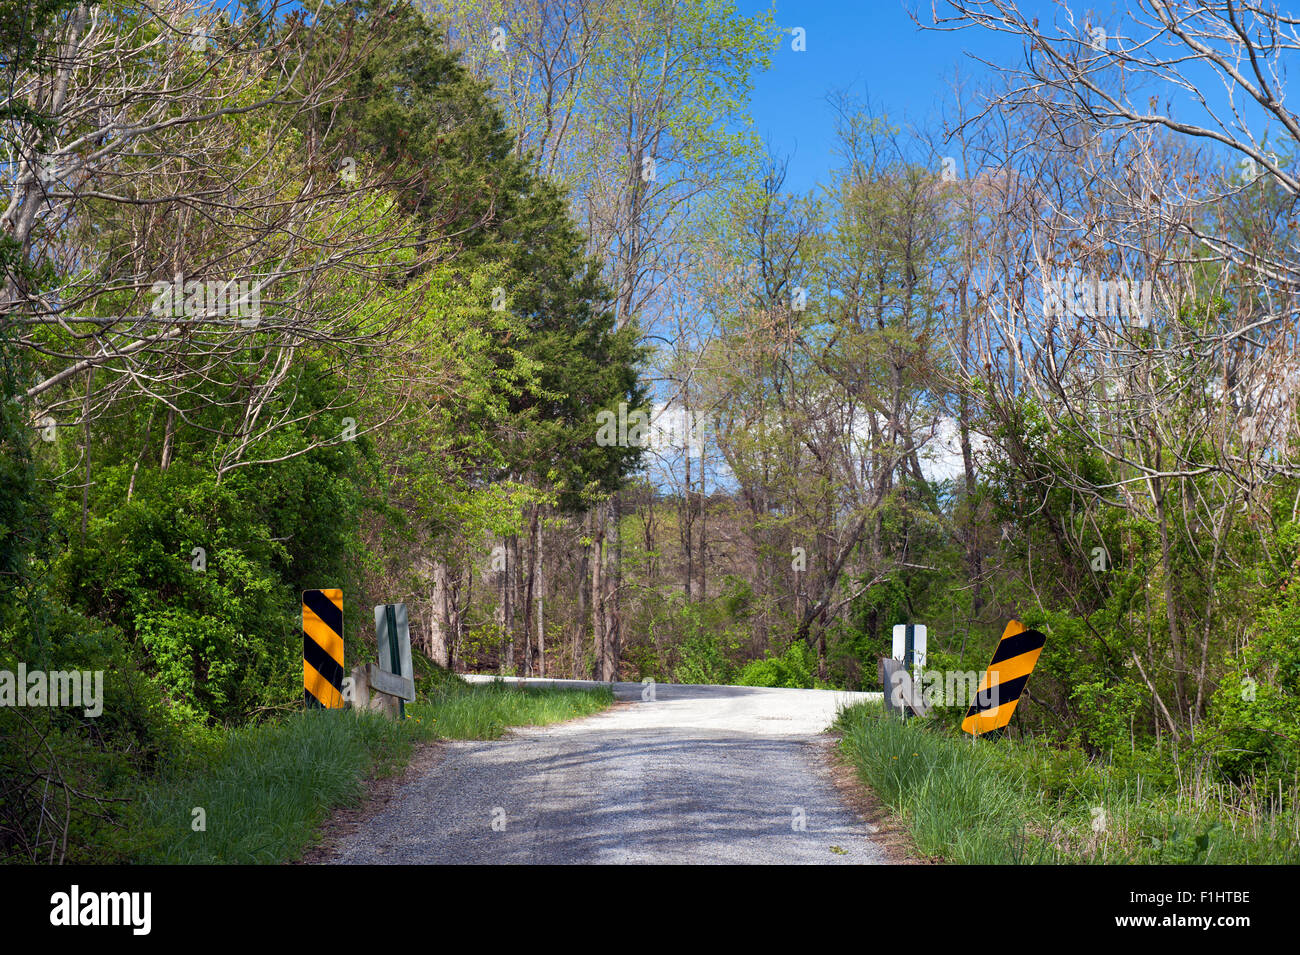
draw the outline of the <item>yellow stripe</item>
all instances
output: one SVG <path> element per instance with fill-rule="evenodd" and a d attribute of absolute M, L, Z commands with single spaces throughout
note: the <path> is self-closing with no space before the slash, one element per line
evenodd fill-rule
<path fill-rule="evenodd" d="M 996 707 L 965 718 L 962 724 L 962 730 L 976 735 L 1003 727 L 1009 722 L 1019 700 L 1004 703 Z"/>
<path fill-rule="evenodd" d="M 343 698 L 330 682 L 305 660 L 303 664 L 304 676 L 304 688 L 327 708 L 342 708 L 344 704 Z"/>
<path fill-rule="evenodd" d="M 991 681 L 991 685 L 999 684 L 1029 674 L 1033 670 L 1041 652 L 1039 648 L 990 666 L 985 675 L 984 680 Z"/>
<path fill-rule="evenodd" d="M 1031 671 L 1041 650 L 1014 657 L 992 665 L 982 674 L 977 691 L 983 691 L 991 686 Z M 1000 641 L 1024 632 L 1027 628 L 1019 621 L 1011 620 L 1006 627 Z M 1029 660 L 1028 669 L 1018 670 L 1021 660 Z M 991 679 L 991 675 L 996 675 L 997 679 Z"/>
<path fill-rule="evenodd" d="M 306 634 L 319 645 L 341 666 L 343 665 L 344 651 L 344 644 L 341 636 L 337 634 L 314 613 L 304 605 L 303 610 L 303 629 Z"/>

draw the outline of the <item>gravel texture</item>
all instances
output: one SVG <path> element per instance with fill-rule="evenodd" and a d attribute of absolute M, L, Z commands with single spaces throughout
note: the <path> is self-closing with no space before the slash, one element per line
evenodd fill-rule
<path fill-rule="evenodd" d="M 441 760 L 396 793 L 386 807 L 337 842 L 335 863 L 438 864 L 694 863 L 877 864 L 889 858 L 832 783 L 815 743 L 843 704 L 880 695 L 811 690 L 615 683 L 617 705 L 602 714 L 548 727 L 518 729 L 499 741 L 449 741 Z M 523 683 L 578 687 L 595 685 L 586 682 L 528 680 Z"/>

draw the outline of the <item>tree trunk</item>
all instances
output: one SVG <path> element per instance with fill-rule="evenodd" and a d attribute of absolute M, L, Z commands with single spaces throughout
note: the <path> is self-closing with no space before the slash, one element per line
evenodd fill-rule
<path fill-rule="evenodd" d="M 160 471 L 165 472 L 168 468 L 172 459 L 172 451 L 175 432 L 175 422 L 176 414 L 174 408 L 169 408 L 166 419 L 160 462 Z"/>
<path fill-rule="evenodd" d="M 519 591 L 519 604 L 522 610 L 521 646 L 522 650 L 521 665 L 521 675 L 528 677 L 533 675 L 533 608 L 532 604 L 533 578 L 535 571 L 534 555 L 531 553 L 533 537 L 530 529 L 528 547 L 522 548 L 526 554 L 526 569 L 521 569 L 521 583 Z"/>
<path fill-rule="evenodd" d="M 971 440 L 969 389 L 962 387 L 959 398 L 958 419 L 964 478 L 964 496 L 967 506 L 966 539 L 965 544 L 967 568 L 972 584 L 972 618 L 979 618 L 983 608 L 982 578 L 983 574 L 979 535 L 979 524 L 973 501 L 976 487 L 976 478 Z M 970 366 L 970 320 L 967 283 L 963 280 L 959 294 L 959 305 L 961 312 L 961 353 L 962 373 L 966 374 Z"/>
<path fill-rule="evenodd" d="M 604 526 L 600 504 L 591 513 L 592 526 L 591 561 L 591 614 L 593 630 L 593 647 L 594 655 L 592 675 L 593 680 L 602 680 L 606 671 L 605 654 L 607 648 L 604 606 L 605 599 L 604 588 Z"/>
<path fill-rule="evenodd" d="M 498 573 L 498 602 L 497 619 L 499 635 L 502 643 L 499 669 L 503 672 L 513 671 L 514 665 L 513 614 L 512 599 L 513 594 L 509 537 L 503 539 L 501 546 L 501 569 Z"/>
<path fill-rule="evenodd" d="M 692 602 L 692 593 L 694 574 L 694 545 L 693 528 L 694 518 L 692 504 L 692 479 L 691 460 L 689 453 L 685 455 L 685 467 L 684 484 L 680 510 L 681 542 L 683 550 L 684 563 L 683 584 L 686 604 Z"/>
<path fill-rule="evenodd" d="M 707 600 L 707 517 L 705 509 L 703 471 L 701 467 L 701 478 L 696 496 L 697 520 L 699 525 L 698 546 L 698 586 L 697 591 L 699 600 Z"/>
<path fill-rule="evenodd" d="M 523 625 L 523 676 L 532 676 L 534 672 L 536 651 L 533 641 L 536 592 L 536 581 L 539 557 L 538 550 L 539 537 L 538 532 L 540 506 L 534 505 L 529 527 L 528 559 L 522 587 Z"/>
<path fill-rule="evenodd" d="M 544 616 L 545 576 L 544 570 L 543 525 L 539 515 L 534 520 L 535 543 L 534 547 L 536 572 L 535 577 L 537 674 L 543 678 L 546 674 L 545 652 L 546 654 Z"/>
<path fill-rule="evenodd" d="M 583 637 L 590 599 L 589 548 L 583 546 L 578 582 L 577 607 L 573 622 L 572 640 L 571 676 L 576 679 L 584 677 L 585 672 L 581 664 Z"/>
<path fill-rule="evenodd" d="M 621 543 L 619 530 L 620 496 L 615 492 L 606 506 L 605 552 L 608 556 L 609 565 L 604 576 L 605 594 L 603 599 L 605 648 L 604 659 L 605 668 L 602 680 L 610 682 L 618 679 L 621 654 L 621 621 L 619 603 L 619 593 L 621 581 Z"/>
<path fill-rule="evenodd" d="M 432 591 L 430 598 L 430 627 L 429 654 L 434 663 L 446 668 L 450 668 L 450 656 L 448 642 L 448 635 L 451 630 L 448 604 L 449 588 L 446 563 L 437 559 L 434 563 Z"/>

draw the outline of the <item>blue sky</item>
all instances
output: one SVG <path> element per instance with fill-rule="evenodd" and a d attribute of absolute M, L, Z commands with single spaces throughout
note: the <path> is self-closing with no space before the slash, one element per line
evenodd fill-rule
<path fill-rule="evenodd" d="M 973 82 L 986 73 L 985 67 L 964 54 L 968 48 L 995 62 L 1019 63 L 1020 47 L 1014 40 L 982 30 L 954 32 L 920 31 L 908 16 L 907 9 L 916 5 L 895 0 L 776 0 L 774 17 L 781 28 L 804 27 L 807 51 L 793 52 L 788 33 L 773 57 L 772 68 L 758 76 L 752 102 L 755 129 L 789 164 L 786 189 L 801 192 L 813 188 L 837 162 L 833 154 L 835 112 L 827 101 L 828 91 L 843 89 L 863 99 L 898 123 L 941 128 L 943 95 L 956 71 Z M 740 11 L 752 15 L 772 6 L 761 0 L 737 0 Z M 923 5 L 924 22 L 928 22 L 929 3 Z"/>
<path fill-rule="evenodd" d="M 806 32 L 806 51 L 793 52 L 788 32 L 774 55 L 771 69 L 757 76 L 752 102 L 755 131 L 789 162 L 786 190 L 801 192 L 811 189 L 838 163 L 834 155 L 834 112 L 826 97 L 831 90 L 847 90 L 899 124 L 941 131 L 945 94 L 957 72 L 976 87 L 990 70 L 967 53 L 1013 68 L 1023 63 L 1023 47 L 1017 38 L 978 28 L 947 32 L 919 29 L 908 16 L 908 9 L 917 9 L 922 22 L 930 22 L 930 0 L 774 0 L 736 0 L 740 12 L 751 15 L 775 7 L 775 21 L 781 28 L 803 27 Z M 1222 87 L 1208 70 L 1191 68 L 1188 74 L 1197 78 L 1214 109 L 1227 105 Z M 1048 0 L 1023 0 L 1020 10 L 1047 23 L 1061 22 L 1061 8 Z M 1091 6 L 1100 16 L 1100 24 L 1114 31 L 1127 26 L 1123 3 L 1099 3 Z M 1173 94 L 1173 112 L 1200 124 L 1207 118 L 1188 96 L 1164 87 L 1162 97 Z M 1247 103 L 1246 113 L 1257 133 L 1277 129 Z M 1088 19 L 1089 3 L 1070 3 L 1079 23 Z M 1240 158 L 1215 148 L 1234 164 Z"/>

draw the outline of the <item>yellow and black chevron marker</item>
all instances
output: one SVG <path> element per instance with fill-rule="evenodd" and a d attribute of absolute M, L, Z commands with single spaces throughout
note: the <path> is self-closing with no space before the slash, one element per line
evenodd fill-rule
<path fill-rule="evenodd" d="M 304 644 L 303 666 L 306 707 L 342 708 L 344 704 L 342 692 L 344 675 L 343 606 L 341 589 L 307 590 L 302 596 Z"/>
<path fill-rule="evenodd" d="M 1045 643 L 1045 635 L 1037 630 L 1027 629 L 1018 621 L 1012 620 L 1008 624 L 997 647 L 992 661 L 981 679 L 975 701 L 971 705 L 962 723 L 963 731 L 976 735 L 1007 726 Z"/>

